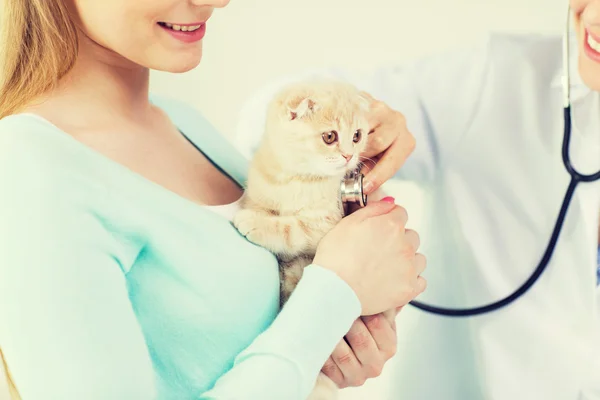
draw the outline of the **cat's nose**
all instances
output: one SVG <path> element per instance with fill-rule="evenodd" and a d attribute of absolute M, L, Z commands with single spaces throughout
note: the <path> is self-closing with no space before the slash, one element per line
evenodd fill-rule
<path fill-rule="evenodd" d="M 353 156 L 351 155 L 346 154 L 342 154 L 342 156 L 347 160 L 345 161 L 350 162 L 350 160 L 351 160 Z"/>

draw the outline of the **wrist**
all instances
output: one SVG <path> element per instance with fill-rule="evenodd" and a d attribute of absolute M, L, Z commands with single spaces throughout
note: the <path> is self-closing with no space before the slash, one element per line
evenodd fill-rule
<path fill-rule="evenodd" d="M 332 296 L 336 296 L 341 298 L 358 312 L 357 317 L 360 316 L 362 309 L 361 301 L 355 289 L 345 277 L 345 276 L 334 269 L 328 268 L 316 262 L 314 262 L 306 267 L 303 274 L 303 278 L 307 277 L 307 272 L 312 280 L 313 275 L 317 275 L 326 282 L 327 290 L 331 292 Z"/>
<path fill-rule="evenodd" d="M 325 270 L 334 275 L 338 279 L 342 281 L 356 294 L 356 291 L 352 280 L 348 275 L 348 269 L 346 263 L 337 261 L 333 261 L 326 258 L 321 258 L 318 254 L 314 257 L 313 261 L 309 267 L 317 268 Z"/>

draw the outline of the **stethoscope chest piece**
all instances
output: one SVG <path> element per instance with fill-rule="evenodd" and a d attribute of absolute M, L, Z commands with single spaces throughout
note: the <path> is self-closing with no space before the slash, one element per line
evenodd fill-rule
<path fill-rule="evenodd" d="M 367 196 L 363 192 L 363 175 L 359 172 L 351 172 L 345 176 L 340 185 L 340 197 L 342 204 L 344 215 L 349 215 L 357 210 L 366 206 L 367 202 Z"/>

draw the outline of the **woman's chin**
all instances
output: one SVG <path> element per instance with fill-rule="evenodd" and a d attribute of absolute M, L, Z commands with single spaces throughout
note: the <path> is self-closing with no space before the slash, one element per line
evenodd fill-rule
<path fill-rule="evenodd" d="M 183 73 L 188 72 L 196 68 L 200 63 L 202 56 L 201 52 L 200 54 L 193 56 L 174 58 L 163 58 L 163 60 L 169 60 L 156 62 L 149 66 L 150 69 L 163 72 L 176 73 Z"/>

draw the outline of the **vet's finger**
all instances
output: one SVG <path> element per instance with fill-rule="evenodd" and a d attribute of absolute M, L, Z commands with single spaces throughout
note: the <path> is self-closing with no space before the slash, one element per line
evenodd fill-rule
<path fill-rule="evenodd" d="M 397 139 L 382 155 L 376 165 L 367 172 L 362 172 L 365 174 L 363 186 L 363 190 L 367 195 L 378 189 L 384 183 L 395 175 L 414 149 L 415 145 L 414 138 L 411 136 L 405 140 Z"/>

